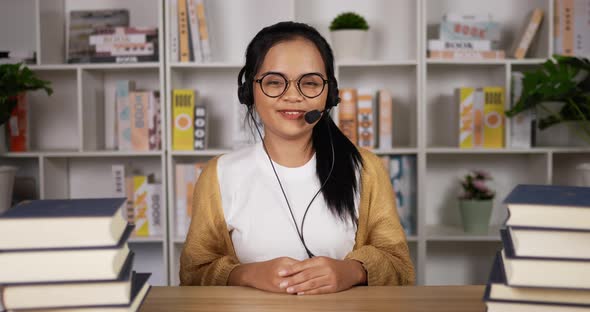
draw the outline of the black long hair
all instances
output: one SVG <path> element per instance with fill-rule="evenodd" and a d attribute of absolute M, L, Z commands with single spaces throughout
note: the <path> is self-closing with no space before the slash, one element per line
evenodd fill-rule
<path fill-rule="evenodd" d="M 320 185 L 326 182 L 322 191 L 323 196 L 331 212 L 342 220 L 349 218 L 356 225 L 358 221 L 355 211 L 355 197 L 358 193 L 357 175 L 363 165 L 361 155 L 356 147 L 340 130 L 328 114 L 323 114 L 321 118 L 313 128 L 312 139 L 312 145 L 316 153 L 316 170 Z M 254 106 L 253 91 L 254 77 L 262 64 L 267 53 L 271 47 L 280 42 L 303 38 L 313 43 L 319 51 L 324 63 L 328 81 L 328 94 L 326 102 L 326 108 L 331 108 L 337 105 L 339 101 L 337 83 L 334 71 L 334 59 L 332 50 L 327 42 L 316 29 L 304 23 L 288 22 L 281 22 L 264 28 L 252 39 L 247 48 L 245 65 L 241 70 L 238 76 L 238 95 L 240 102 L 247 105 L 249 114 L 253 114 Z M 332 149 L 330 140 L 332 140 L 334 151 L 334 166 L 331 176 L 328 178 L 332 163 Z"/>

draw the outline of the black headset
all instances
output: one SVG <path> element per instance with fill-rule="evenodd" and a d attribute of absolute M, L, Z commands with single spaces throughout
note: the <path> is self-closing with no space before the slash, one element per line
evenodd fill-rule
<path fill-rule="evenodd" d="M 279 177 L 277 173 L 272 160 L 264 143 L 261 132 L 253 115 L 249 109 L 249 114 L 257 130 L 265 152 L 268 158 L 283 195 L 287 204 L 299 238 L 309 258 L 316 256 L 308 249 L 303 234 L 303 226 L 309 209 L 312 203 L 322 190 L 331 176 L 334 167 L 335 157 L 334 148 L 330 126 L 328 125 L 328 129 L 330 140 L 332 155 L 331 167 L 328 176 L 311 200 L 306 208 L 301 224 L 301 231 L 299 228 L 296 221 L 291 207 Z M 325 122 L 329 123 L 329 113 L 332 108 L 338 105 L 340 101 L 337 83 L 335 79 L 328 79 L 328 98 L 326 106 L 323 111 L 313 110 L 305 113 L 304 119 L 308 124 L 312 124 L 322 117 L 322 114 L 327 114 L 328 118 L 324 118 Z M 253 74 L 245 77 L 246 65 L 240 71 L 238 75 L 238 98 L 241 104 L 245 104 L 249 108 L 254 105 L 254 100 L 252 88 L 253 86 Z"/>

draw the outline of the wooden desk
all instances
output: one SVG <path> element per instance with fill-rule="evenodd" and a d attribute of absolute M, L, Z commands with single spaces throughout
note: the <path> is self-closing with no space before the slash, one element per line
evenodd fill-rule
<path fill-rule="evenodd" d="M 348 311 L 386 311 L 390 312 L 399 311 L 457 312 L 466 311 L 472 312 L 485 311 L 485 306 L 482 300 L 484 286 L 418 286 L 416 287 L 357 287 L 347 291 L 334 294 L 309 296 L 300 296 L 284 294 L 273 294 L 249 288 L 235 287 L 153 287 L 140 310 L 141 312 L 170 311 L 255 311 L 259 312 L 268 311 L 294 312 L 333 311 L 343 312 Z"/>

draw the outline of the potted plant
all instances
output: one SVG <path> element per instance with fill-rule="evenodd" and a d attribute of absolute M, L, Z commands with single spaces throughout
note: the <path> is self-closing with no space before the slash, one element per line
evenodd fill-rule
<path fill-rule="evenodd" d="M 358 14 L 353 12 L 346 12 L 340 14 L 333 19 L 329 28 L 331 33 L 332 42 L 336 58 L 340 60 L 347 59 L 361 59 L 365 56 L 367 39 L 369 27 L 366 20 Z"/>
<path fill-rule="evenodd" d="M 29 68 L 20 63 L 16 64 L 6 64 L 0 65 L 0 138 L 4 139 L 0 141 L 0 150 L 5 149 L 5 133 L 2 126 L 7 123 L 10 119 L 11 114 L 19 102 L 19 98 L 23 99 L 25 92 L 29 91 L 42 89 L 50 96 L 53 91 L 50 87 L 50 82 L 39 79 Z M 15 174 L 18 168 L 10 166 L 0 166 L 0 214 L 10 207 Z"/>
<path fill-rule="evenodd" d="M 553 127 L 557 128 L 570 129 L 586 144 L 590 144 L 590 63 L 588 59 L 584 58 L 554 55 L 552 59 L 547 60 L 540 69 L 525 72 L 522 82 L 522 92 L 520 98 L 510 110 L 506 111 L 507 117 L 512 117 L 521 112 L 533 109 L 537 116 L 536 125 L 540 131 Z M 562 141 L 572 140 L 571 134 L 569 138 L 556 138 Z M 557 140 L 554 144 L 559 143 Z"/>
<path fill-rule="evenodd" d="M 459 198 L 459 205 L 464 231 L 468 233 L 477 234 L 487 234 L 491 214 L 493 207 L 493 200 L 495 193 L 485 184 L 492 179 L 488 172 L 481 170 L 473 170 L 465 176 L 461 182 L 462 192 Z"/>

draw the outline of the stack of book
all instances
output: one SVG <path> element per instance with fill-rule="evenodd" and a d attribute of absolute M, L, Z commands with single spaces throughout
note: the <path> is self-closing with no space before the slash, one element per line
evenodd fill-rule
<path fill-rule="evenodd" d="M 590 311 L 590 188 L 567 186 L 529 185 L 518 185 L 504 201 L 508 205 L 509 217 L 506 222 L 506 229 L 500 231 L 504 248 L 497 254 L 484 297 L 489 311 Z"/>
<path fill-rule="evenodd" d="M 211 62 L 211 47 L 209 39 L 209 30 L 205 2 L 204 0 L 171 0 L 170 3 L 170 50 L 170 62 Z"/>
<path fill-rule="evenodd" d="M 70 11 L 67 30 L 67 63 L 83 63 L 87 62 L 96 63 L 112 62 L 117 63 L 128 63 L 158 61 L 159 56 L 158 41 L 158 27 L 129 27 L 130 15 L 128 9 L 114 9 L 110 10 L 96 10 Z"/>
<path fill-rule="evenodd" d="M 496 49 L 500 40 L 500 24 L 494 21 L 491 14 L 468 15 L 453 13 L 444 14 L 443 21 L 440 23 L 438 39 L 428 40 L 429 57 L 432 59 L 467 60 L 502 59 L 506 58 L 504 50 Z"/>
<path fill-rule="evenodd" d="M 140 274 L 133 271 L 134 256 L 128 246 L 128 239 L 133 229 L 133 225 L 128 224 L 121 213 L 125 206 L 125 198 L 108 198 L 104 199 L 40 200 L 23 202 L 0 216 L 0 294 L 3 307 L 9 311 L 51 311 L 57 309 L 64 311 L 135 311 L 140 307 L 150 288 L 148 281 L 150 274 Z"/>

